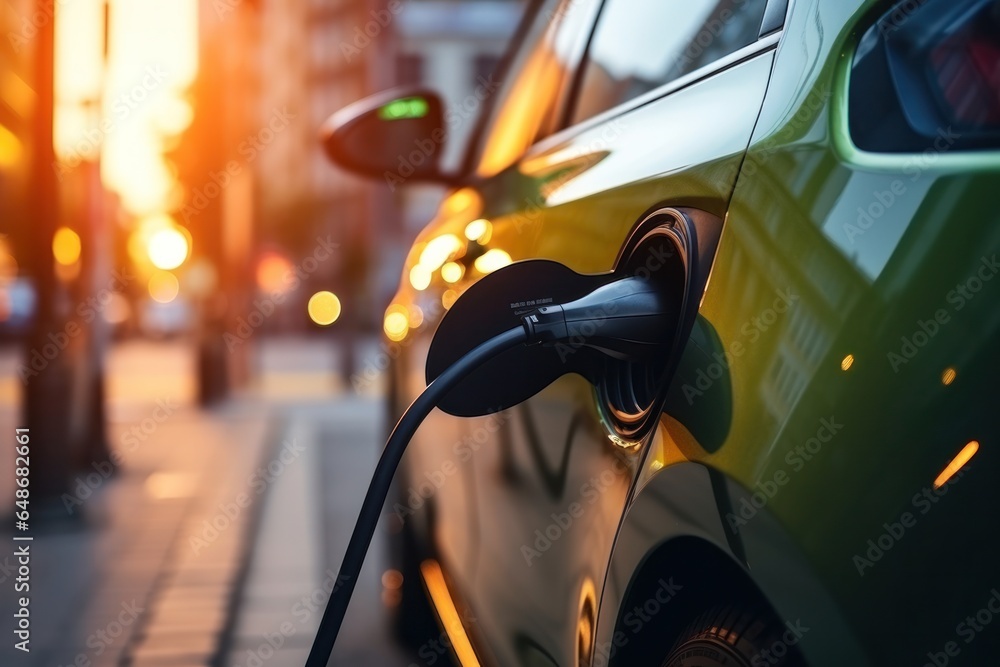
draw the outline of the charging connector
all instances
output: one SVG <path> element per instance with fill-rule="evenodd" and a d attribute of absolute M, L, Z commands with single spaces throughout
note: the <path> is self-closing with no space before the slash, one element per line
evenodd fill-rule
<path fill-rule="evenodd" d="M 560 305 L 547 306 L 523 317 L 522 324 L 490 339 L 463 356 L 433 380 L 405 412 L 391 434 L 376 468 L 313 645 L 305 667 L 325 667 L 334 646 L 397 467 L 408 444 L 419 426 L 434 407 L 469 374 L 509 349 L 524 344 L 567 344 L 593 347 L 615 358 L 636 361 L 649 359 L 662 350 L 669 349 L 676 315 L 669 313 L 668 303 L 653 283 L 640 278 L 630 277 L 603 285 L 582 298 Z"/>
<path fill-rule="evenodd" d="M 662 351 L 674 331 L 676 319 L 668 312 L 668 306 L 660 287 L 648 280 L 640 277 L 629 277 L 604 285 L 585 296 L 569 303 L 542 307 L 521 319 L 530 344 L 554 344 L 567 341 L 597 349 L 616 359 L 630 361 L 646 361 Z"/>

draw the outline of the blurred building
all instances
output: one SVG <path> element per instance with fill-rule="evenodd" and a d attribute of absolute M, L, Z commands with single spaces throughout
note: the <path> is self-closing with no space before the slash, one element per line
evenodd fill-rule
<path fill-rule="evenodd" d="M 364 289 L 364 258 L 370 253 L 371 189 L 367 182 L 335 169 L 325 159 L 318 139 L 320 126 L 332 112 L 371 93 L 370 79 L 375 48 L 354 48 L 354 29 L 363 30 L 367 21 L 376 23 L 371 12 L 389 13 L 378 3 L 352 0 L 261 0 L 261 23 L 267 27 L 260 35 L 259 53 L 261 93 L 254 107 L 261 128 L 280 115 L 286 121 L 257 159 L 260 246 L 255 261 L 283 261 L 299 273 L 296 289 L 290 290 L 271 324 L 272 330 L 308 327 L 305 304 L 311 294 L 320 290 L 332 290 L 346 301 Z M 345 303 L 344 318 L 354 327 L 363 305 Z M 340 44 L 350 44 L 355 52 L 345 52 Z M 268 291 L 267 285 L 257 285 L 262 294 Z M 328 252 L 331 243 L 337 250 Z"/>
<path fill-rule="evenodd" d="M 515 29 L 524 4 L 518 0 L 482 0 L 474 2 L 443 0 L 261 0 L 262 31 L 260 49 L 262 89 L 258 110 L 262 124 L 277 110 L 286 110 L 296 118 L 261 155 L 257 169 L 263 243 L 275 243 L 293 264 L 312 253 L 319 237 L 334 239 L 340 251 L 307 276 L 306 288 L 291 298 L 288 311 L 302 314 L 304 301 L 314 289 L 331 289 L 354 304 L 345 303 L 344 318 L 354 318 L 357 328 L 377 323 L 383 302 L 394 290 L 403 257 L 414 234 L 429 220 L 442 193 L 439 187 L 415 187 L 394 195 L 385 184 L 362 179 L 329 164 L 318 141 L 318 130 L 331 114 L 373 93 L 399 85 L 426 85 L 439 91 L 463 121 L 450 126 L 446 161 L 454 167 L 483 103 L 475 98 L 476 89 L 491 76 Z"/>
<path fill-rule="evenodd" d="M 448 137 L 443 160 L 446 167 L 456 168 L 484 103 L 475 94 L 493 75 L 516 29 L 526 4 L 520 0 L 482 0 L 471 2 L 452 0 L 411 0 L 403 5 L 398 24 L 398 36 L 391 54 L 395 83 L 399 85 L 426 85 L 443 95 L 447 110 L 453 112 L 448 127 Z M 419 186 L 406 189 L 401 198 L 402 227 L 408 240 L 428 222 L 440 198 L 440 189 Z"/>
<path fill-rule="evenodd" d="M 260 57 L 263 86 L 258 111 L 262 124 L 276 111 L 287 111 L 293 120 L 261 155 L 258 172 L 261 176 L 260 192 L 265 228 L 271 227 L 277 237 L 295 240 L 297 230 L 306 244 L 310 233 L 323 231 L 342 232 L 344 227 L 333 228 L 334 221 L 326 210 L 336 209 L 339 218 L 356 219 L 363 215 L 364 195 L 360 181 L 333 169 L 324 158 L 318 140 L 318 128 L 332 112 L 368 94 L 366 53 L 343 56 L 337 42 L 351 39 L 351 28 L 363 25 L 367 3 L 348 0 L 262 0 L 262 20 L 268 29 L 261 34 Z"/>

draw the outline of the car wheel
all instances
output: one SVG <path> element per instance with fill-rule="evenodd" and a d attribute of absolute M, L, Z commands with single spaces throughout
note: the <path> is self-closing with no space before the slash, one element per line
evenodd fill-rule
<path fill-rule="evenodd" d="M 770 613 L 747 611 L 731 606 L 715 608 L 701 615 L 683 634 L 662 664 L 662 667 L 757 667 L 762 664 L 777 667 L 806 667 L 796 647 L 797 637 Z"/>

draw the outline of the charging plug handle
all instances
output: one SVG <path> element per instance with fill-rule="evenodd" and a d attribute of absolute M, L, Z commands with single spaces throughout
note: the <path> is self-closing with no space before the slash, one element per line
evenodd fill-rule
<path fill-rule="evenodd" d="M 577 300 L 563 304 L 543 307 L 521 318 L 529 344 L 560 344 L 595 348 L 617 359 L 629 361 L 645 361 L 651 359 L 669 343 L 675 328 L 677 313 L 672 311 L 660 285 L 640 277 L 629 277 L 606 285 Z"/>

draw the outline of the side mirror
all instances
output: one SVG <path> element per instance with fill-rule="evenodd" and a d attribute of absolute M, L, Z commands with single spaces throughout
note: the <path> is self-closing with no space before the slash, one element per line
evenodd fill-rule
<path fill-rule="evenodd" d="M 361 175 L 386 179 L 391 184 L 401 184 L 408 180 L 433 181 L 447 183 L 453 182 L 454 178 L 442 172 L 439 165 L 446 138 L 443 101 L 438 94 L 427 89 L 410 87 L 395 89 L 374 95 L 352 104 L 331 116 L 321 128 L 321 140 L 328 156 L 334 163 Z"/>

